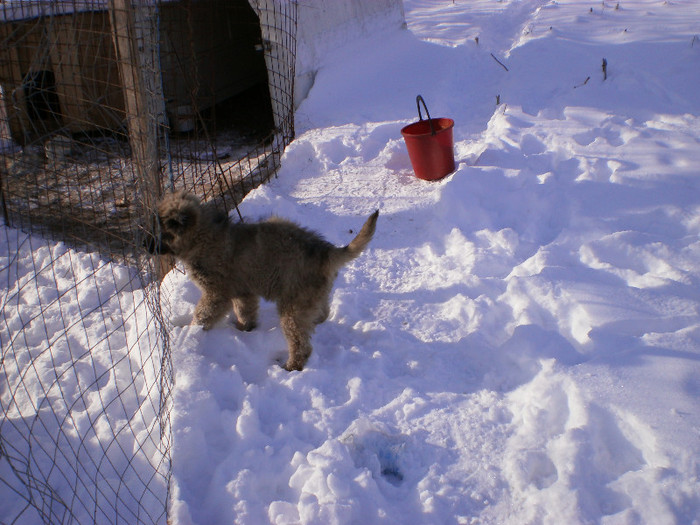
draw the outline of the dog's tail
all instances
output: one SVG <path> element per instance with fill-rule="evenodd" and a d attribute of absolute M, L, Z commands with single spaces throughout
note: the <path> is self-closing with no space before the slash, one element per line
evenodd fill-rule
<path fill-rule="evenodd" d="M 330 256 L 330 262 L 331 266 L 337 269 L 357 257 L 365 248 L 371 240 L 375 232 L 377 220 L 379 213 L 378 209 L 368 218 L 358 234 L 348 245 L 331 251 Z"/>

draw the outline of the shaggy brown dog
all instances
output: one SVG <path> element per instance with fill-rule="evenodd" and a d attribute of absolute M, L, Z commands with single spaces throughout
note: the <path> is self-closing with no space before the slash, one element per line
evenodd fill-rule
<path fill-rule="evenodd" d="M 326 320 L 329 314 L 329 303 L 332 286 L 340 268 L 360 254 L 373 237 L 379 211 L 374 212 L 367 220 L 357 236 L 346 247 L 336 247 L 316 234 L 283 219 L 274 218 L 258 223 L 230 223 L 227 216 L 200 202 L 196 197 L 184 191 L 166 195 L 158 205 L 160 242 L 148 246 L 150 253 L 171 254 L 184 263 L 190 276 L 203 293 L 194 313 L 193 322 L 208 330 L 233 307 L 239 329 L 247 331 L 255 329 L 260 296 L 276 303 L 283 332 L 288 343 L 289 356 L 285 366 L 286 370 L 302 370 L 312 351 L 310 339 L 316 325 Z"/>

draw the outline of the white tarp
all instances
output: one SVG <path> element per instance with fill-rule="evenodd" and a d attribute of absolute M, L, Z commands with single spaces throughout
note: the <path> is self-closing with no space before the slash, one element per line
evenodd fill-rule
<path fill-rule="evenodd" d="M 331 2 L 323 0 L 306 0 L 298 3 L 297 39 L 294 99 L 295 107 L 305 98 L 312 85 L 316 73 L 328 52 L 353 40 L 384 30 L 402 26 L 405 22 L 402 0 L 335 0 Z M 282 6 L 291 0 L 248 0 L 261 20 L 263 38 L 272 44 L 284 42 L 285 37 L 281 24 L 275 22 L 275 17 L 283 11 Z"/>
<path fill-rule="evenodd" d="M 402 0 L 338 0 L 331 2 L 320 0 L 308 0 L 299 4 L 297 36 L 296 82 L 295 101 L 297 105 L 307 94 L 319 65 L 323 63 L 324 57 L 329 51 L 355 39 L 378 32 L 399 27 L 405 23 Z"/>

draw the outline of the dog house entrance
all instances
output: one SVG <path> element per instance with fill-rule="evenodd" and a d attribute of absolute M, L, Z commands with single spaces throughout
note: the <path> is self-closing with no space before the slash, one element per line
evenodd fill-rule
<path fill-rule="evenodd" d="M 176 154 L 188 157 L 232 159 L 243 157 L 251 146 L 263 141 L 273 132 L 274 124 L 260 22 L 247 0 L 200 0 L 162 3 L 160 15 L 161 47 L 161 65 L 165 104 Z"/>
<path fill-rule="evenodd" d="M 29 120 L 40 128 L 36 131 L 42 133 L 46 133 L 51 130 L 60 128 L 61 124 L 59 99 L 56 89 L 56 81 L 53 71 L 49 70 L 40 70 L 38 71 L 31 71 L 26 75 L 23 87 Z"/>

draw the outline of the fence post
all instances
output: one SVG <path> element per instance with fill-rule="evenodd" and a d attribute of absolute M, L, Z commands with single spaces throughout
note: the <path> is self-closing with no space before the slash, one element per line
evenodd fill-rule
<path fill-rule="evenodd" d="M 11 134 L 9 127 L 9 119 L 6 110 L 4 90 L 0 84 L 0 148 L 2 148 L 4 143 L 9 143 L 12 141 Z M 0 165 L 0 206 L 2 209 L 2 216 L 5 225 L 9 227 L 10 225 L 5 199 L 5 193 L 3 175 L 7 167 L 7 162 L 3 161 Z"/>
<path fill-rule="evenodd" d="M 160 125 L 165 122 L 162 90 L 160 88 L 160 71 L 158 57 L 158 41 L 160 37 L 156 22 L 156 4 L 140 2 L 136 8 L 132 7 L 131 0 L 108 0 L 112 33 L 124 98 L 129 139 L 132 155 L 140 185 L 148 228 L 155 228 L 155 211 L 157 202 L 162 194 L 162 186 L 160 174 L 158 131 Z M 174 265 L 171 257 L 158 257 L 156 266 L 157 276 L 160 280 Z"/>

